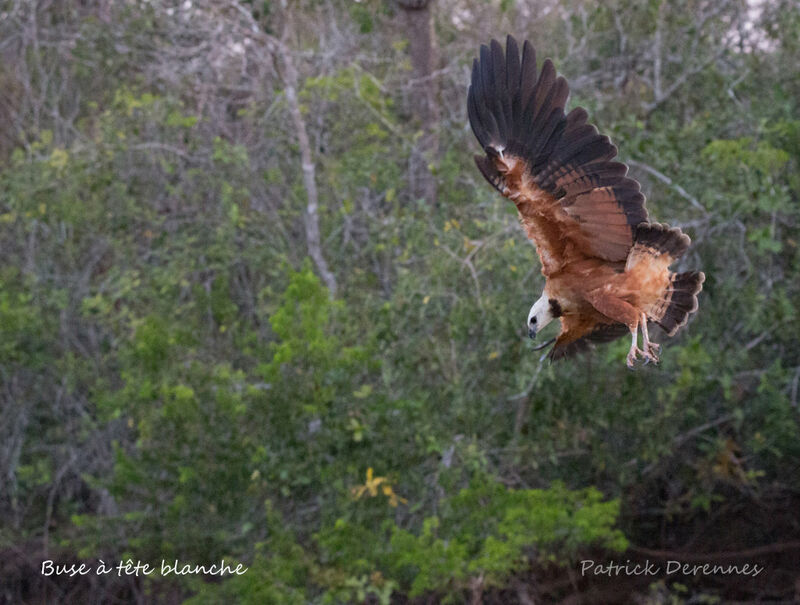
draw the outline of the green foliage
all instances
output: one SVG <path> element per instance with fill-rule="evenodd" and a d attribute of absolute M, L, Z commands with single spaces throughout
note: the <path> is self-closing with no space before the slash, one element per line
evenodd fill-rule
<path fill-rule="evenodd" d="M 619 501 L 604 502 L 602 494 L 594 488 L 572 492 L 559 483 L 546 490 L 524 489 L 509 489 L 486 478 L 482 478 L 442 503 L 442 515 L 426 518 L 419 536 L 394 526 L 392 531 L 389 559 L 399 577 L 411 578 L 410 593 L 413 597 L 428 591 L 457 593 L 467 589 L 474 579 L 480 577 L 486 586 L 502 586 L 511 574 L 537 561 L 552 561 L 563 565 L 572 562 L 578 550 L 590 546 L 598 546 L 617 551 L 625 550 L 627 542 L 620 531 L 613 528 L 619 511 Z"/>
<path fill-rule="evenodd" d="M 280 305 L 269 318 L 276 339 L 265 350 L 271 350 L 269 361 L 246 372 L 227 363 L 209 364 L 203 361 L 208 356 L 188 326 L 175 326 L 160 316 L 148 316 L 137 322 L 130 344 L 120 348 L 117 357 L 124 386 L 96 392 L 106 417 L 124 419 L 135 438 L 131 448 L 116 447 L 114 471 L 109 482 L 110 493 L 120 500 L 157 509 L 157 514 L 98 519 L 94 534 L 101 537 L 112 523 L 119 531 L 130 527 L 130 546 L 145 555 L 184 558 L 199 561 L 212 560 L 242 549 L 260 529 L 251 521 L 262 499 L 271 494 L 285 497 L 323 482 L 309 452 L 324 451 L 329 445 L 322 435 L 319 443 L 296 438 L 317 418 L 335 418 L 335 404 L 352 390 L 353 374 L 360 374 L 367 360 L 361 347 L 348 347 L 332 336 L 331 323 L 340 306 L 332 301 L 316 276 L 307 268 L 291 273 Z M 229 300 L 212 286 L 209 304 L 213 314 L 215 299 Z M 86 529 L 91 519 L 80 519 Z M 103 548 L 102 542 L 90 548 Z"/>
<path fill-rule="evenodd" d="M 304 587 L 309 584 L 311 572 L 314 568 L 312 557 L 297 543 L 296 538 L 290 530 L 286 528 L 280 516 L 267 501 L 265 509 L 265 516 L 268 538 L 256 544 L 256 552 L 245 574 L 238 575 L 221 584 L 203 584 L 195 581 L 198 594 L 187 601 L 187 605 L 201 605 L 232 601 L 246 605 L 253 604 L 282 605 L 300 605 L 308 603 L 309 596 Z"/>
<path fill-rule="evenodd" d="M 557 483 L 547 489 L 510 489 L 481 474 L 466 488 L 440 502 L 440 515 L 425 518 L 418 533 L 410 532 L 386 518 L 377 533 L 363 525 L 340 519 L 332 526 L 322 530 L 315 536 L 327 572 L 319 574 L 319 579 L 329 585 L 327 595 L 340 594 L 357 579 L 371 578 L 383 587 L 389 583 L 414 597 L 432 591 L 457 600 L 478 577 L 486 587 L 502 586 L 514 572 L 523 570 L 533 563 L 571 564 L 580 550 L 592 546 L 617 551 L 626 549 L 627 543 L 621 532 L 614 528 L 619 512 L 619 501 L 606 501 L 597 489 L 569 490 Z"/>
<path fill-rule="evenodd" d="M 48 344 L 46 329 L 53 327 L 42 321 L 42 308 L 33 300 L 33 296 L 27 288 L 21 288 L 17 282 L 20 278 L 12 269 L 7 280 L 0 280 L 0 358 L 4 364 L 24 363 L 39 367 L 49 359 L 45 352 Z M 47 317 L 52 313 L 53 309 L 46 309 Z"/>
<path fill-rule="evenodd" d="M 744 170 L 753 169 L 764 175 L 769 176 L 777 172 L 785 166 L 789 159 L 788 153 L 781 149 L 777 149 L 762 141 L 753 147 L 752 140 L 748 137 L 735 140 L 717 140 L 710 143 L 703 149 L 702 154 L 703 158 L 717 164 L 721 170 L 734 175 L 739 175 Z"/>

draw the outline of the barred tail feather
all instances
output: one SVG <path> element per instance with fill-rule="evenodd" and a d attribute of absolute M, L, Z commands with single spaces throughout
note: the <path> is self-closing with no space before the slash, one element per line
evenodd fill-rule
<path fill-rule="evenodd" d="M 655 307 L 648 315 L 666 331 L 669 336 L 673 336 L 680 328 L 686 324 L 690 315 L 697 310 L 698 306 L 697 294 L 702 290 L 702 285 L 705 279 L 704 273 L 695 271 L 676 274 L 672 272 L 669 286 L 665 291 L 663 297 Z"/>
<path fill-rule="evenodd" d="M 669 258 L 668 264 L 681 257 L 687 250 L 691 243 L 691 239 L 677 227 L 671 228 L 667 224 L 653 223 L 641 223 L 636 228 L 634 245 L 629 254 L 626 265 L 626 270 L 643 260 L 661 256 L 666 254 Z"/>

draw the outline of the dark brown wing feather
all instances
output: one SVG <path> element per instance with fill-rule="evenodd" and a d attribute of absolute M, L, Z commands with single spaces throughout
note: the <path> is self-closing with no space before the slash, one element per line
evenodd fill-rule
<path fill-rule="evenodd" d="M 625 335 L 630 333 L 629 328 L 625 325 L 621 323 L 615 323 L 611 324 L 597 324 L 595 328 L 584 336 L 570 342 L 564 342 L 560 343 L 557 341 L 550 354 L 550 359 L 554 361 L 570 357 L 590 350 L 591 345 L 611 342 Z"/>
<path fill-rule="evenodd" d="M 557 76 L 552 62 L 547 58 L 537 76 L 535 50 L 526 40 L 521 55 L 516 40 L 508 36 L 505 53 L 497 41 L 481 47 L 480 58 L 474 61 L 468 97 L 468 113 L 472 129 L 487 155 L 475 157 L 480 171 L 493 186 L 516 202 L 529 235 L 534 241 L 545 266 L 549 257 L 563 253 L 567 241 L 584 254 L 613 262 L 624 261 L 633 244 L 636 225 L 647 221 L 644 198 L 638 182 L 626 176 L 627 165 L 613 161 L 617 148 L 592 125 L 587 123 L 587 112 L 581 108 L 574 109 L 567 115 L 564 110 L 569 91 L 565 78 Z M 522 164 L 523 170 L 509 170 L 515 163 Z M 566 240 L 554 249 L 553 240 Z M 542 237 L 542 233 L 551 234 L 549 239 Z"/>

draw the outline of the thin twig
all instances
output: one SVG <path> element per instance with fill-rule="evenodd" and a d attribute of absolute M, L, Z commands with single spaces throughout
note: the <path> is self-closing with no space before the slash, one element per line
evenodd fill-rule
<path fill-rule="evenodd" d="M 704 69 L 723 55 L 724 49 L 692 68 L 685 71 L 668 87 L 666 91 L 649 103 L 645 104 L 644 108 L 647 114 L 650 114 L 663 104 L 667 100 L 692 77 Z"/>
<path fill-rule="evenodd" d="M 480 285 L 477 272 L 471 260 L 469 255 L 462 259 L 445 245 L 439 246 L 453 258 L 461 263 L 468 268 L 474 283 L 476 292 L 476 297 L 479 307 L 483 310 L 483 305 Z"/>
<path fill-rule="evenodd" d="M 675 559 L 693 562 L 716 561 L 726 559 L 751 558 L 759 556 L 795 550 L 800 550 L 800 540 L 773 544 L 739 551 L 729 551 L 710 553 L 684 553 L 675 551 L 663 550 L 656 550 L 632 545 L 629 547 L 631 551 L 652 557 L 659 558 Z"/>
<path fill-rule="evenodd" d="M 690 194 L 680 185 L 667 176 L 646 163 L 637 160 L 627 159 L 628 164 L 639 168 L 650 174 L 673 189 L 693 206 L 708 216 L 708 211 L 695 197 Z"/>
<path fill-rule="evenodd" d="M 753 339 L 746 344 L 743 348 L 744 351 L 749 351 L 763 341 L 766 337 L 770 335 L 771 331 L 764 331 L 758 336 Z"/>

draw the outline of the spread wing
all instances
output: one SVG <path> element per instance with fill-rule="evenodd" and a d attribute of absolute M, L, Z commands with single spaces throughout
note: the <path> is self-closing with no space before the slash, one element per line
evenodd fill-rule
<path fill-rule="evenodd" d="M 626 176 L 628 168 L 624 163 L 612 161 L 617 153 L 616 147 L 592 125 L 587 123 L 587 112 L 582 108 L 575 108 L 566 115 L 564 109 L 569 91 L 566 79 L 557 75 L 551 61 L 546 58 L 537 76 L 535 50 L 526 40 L 520 55 L 516 40 L 509 35 L 505 52 L 496 40 L 481 47 L 480 58 L 474 61 L 468 97 L 468 114 L 473 131 L 487 155 L 475 157 L 478 167 L 487 180 L 516 204 L 525 230 L 536 246 L 546 275 L 550 275 L 572 260 L 594 256 L 612 264 L 624 261 L 632 247 L 636 225 L 648 220 L 639 182 Z"/>

